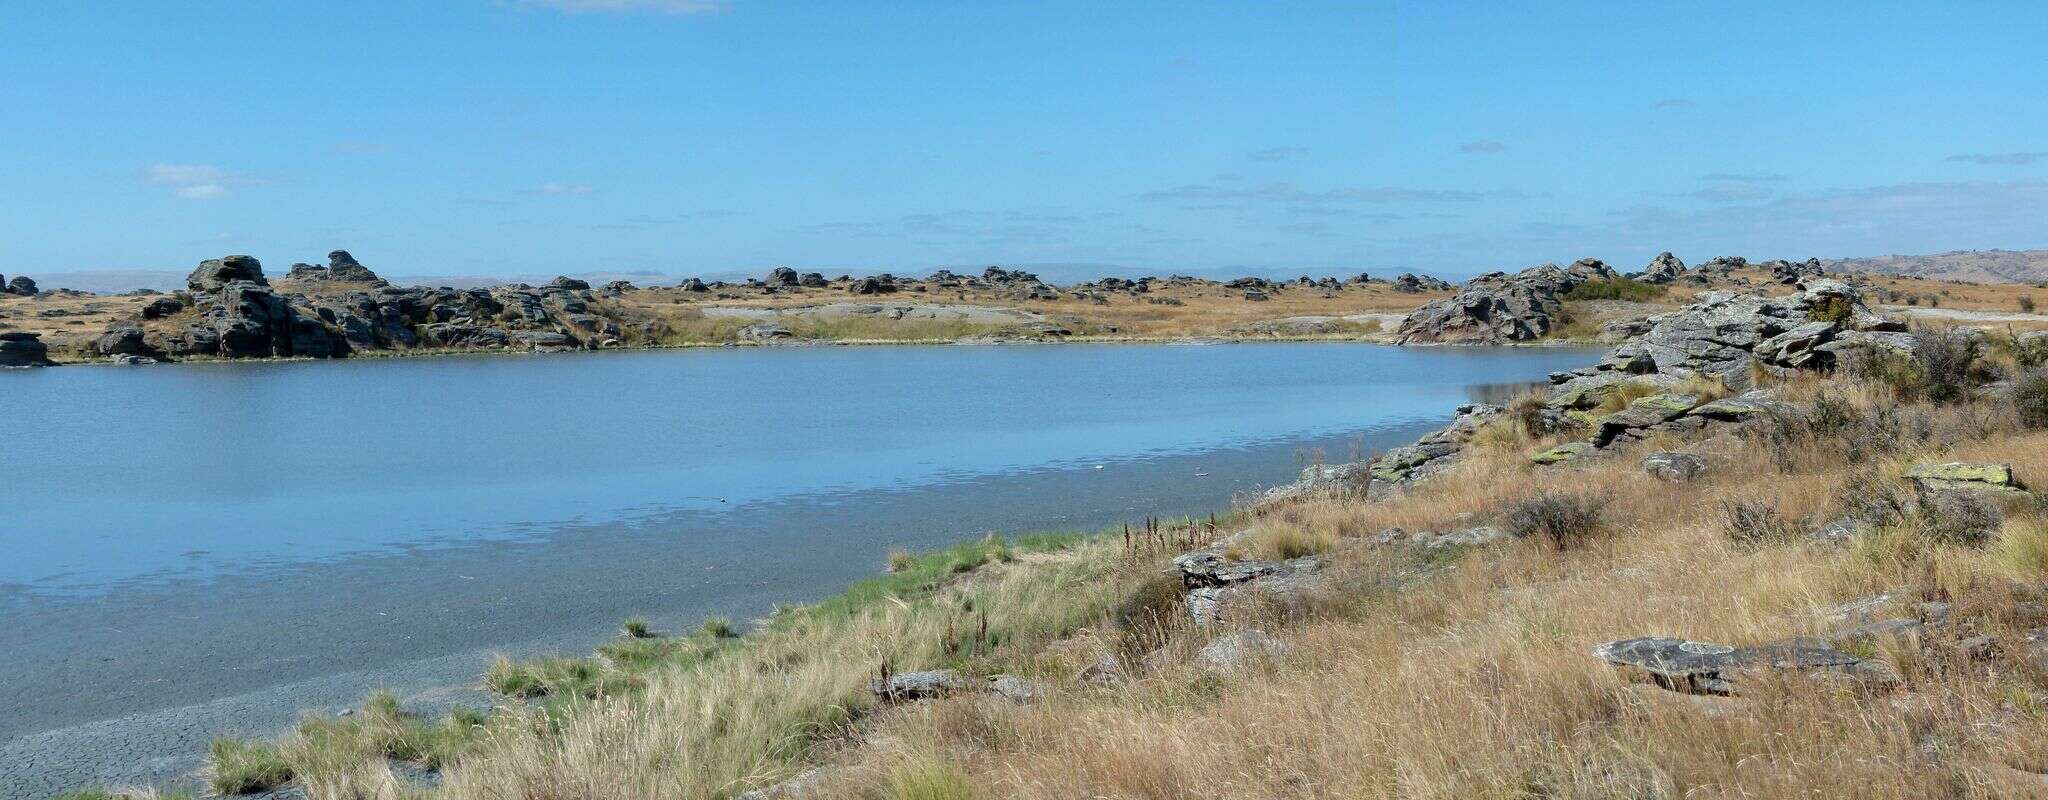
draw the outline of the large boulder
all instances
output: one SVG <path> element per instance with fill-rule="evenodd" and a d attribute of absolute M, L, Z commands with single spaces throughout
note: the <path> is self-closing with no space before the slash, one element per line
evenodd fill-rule
<path fill-rule="evenodd" d="M 327 270 L 329 279 L 344 282 L 369 283 L 381 285 L 385 283 L 382 279 L 369 269 L 361 264 L 346 250 L 336 250 L 329 253 Z"/>
<path fill-rule="evenodd" d="M 188 287 L 194 292 L 218 292 L 232 282 L 246 282 L 261 286 L 268 286 L 258 259 L 245 255 L 229 255 L 221 258 L 202 261 L 188 277 Z"/>
<path fill-rule="evenodd" d="M 786 266 L 773 268 L 766 280 L 767 285 L 777 287 L 801 286 L 801 278 L 795 269 Z"/>
<path fill-rule="evenodd" d="M 45 366 L 50 364 L 47 345 L 41 342 L 39 333 L 22 331 L 0 331 L 0 367 L 22 367 Z"/>
<path fill-rule="evenodd" d="M 17 275 L 10 281 L 5 282 L 4 293 L 26 296 L 33 296 L 39 293 L 39 289 L 37 283 L 27 276 Z"/>
<path fill-rule="evenodd" d="M 145 331 L 140 327 L 132 324 L 116 323 L 94 341 L 92 346 L 94 353 L 105 356 L 128 355 L 152 355 L 151 350 L 147 344 Z"/>

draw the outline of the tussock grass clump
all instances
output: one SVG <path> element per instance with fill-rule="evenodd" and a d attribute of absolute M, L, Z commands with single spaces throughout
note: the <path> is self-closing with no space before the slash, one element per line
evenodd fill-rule
<path fill-rule="evenodd" d="M 226 795 L 253 793 L 277 788 L 292 780 L 295 772 L 277 745 L 261 741 L 224 737 L 213 740 L 209 747 L 208 770 L 209 784 L 216 793 Z"/>
<path fill-rule="evenodd" d="M 888 773 L 877 795 L 882 800 L 973 800 L 979 796 L 970 776 L 956 763 L 936 761 L 919 761 L 900 766 Z"/>
<path fill-rule="evenodd" d="M 917 565 L 916 556 L 906 550 L 899 550 L 890 551 L 887 558 L 888 571 L 892 573 L 901 573 L 911 569 Z"/>
<path fill-rule="evenodd" d="M 1540 537 L 1558 550 L 1566 550 L 1581 544 L 1600 530 L 1605 499 L 1597 496 L 1554 492 L 1544 492 L 1533 497 L 1510 504 L 1503 515 L 1503 523 L 1516 538 Z"/>
<path fill-rule="evenodd" d="M 1299 558 L 1324 552 L 1336 544 L 1338 537 L 1336 532 L 1277 522 L 1263 524 L 1252 532 L 1246 552 L 1253 557 L 1270 560 Z"/>
<path fill-rule="evenodd" d="M 1616 413 L 1625 409 L 1636 400 L 1660 394 L 1661 390 L 1653 384 L 1642 381 L 1627 381 L 1613 386 L 1609 388 L 1593 411 L 1598 415 L 1606 415 Z"/>
<path fill-rule="evenodd" d="M 630 638 L 641 639 L 650 638 L 653 634 L 650 623 L 646 618 L 636 616 L 627 618 L 621 625 L 621 633 Z"/>
<path fill-rule="evenodd" d="M 714 640 L 738 638 L 739 634 L 728 619 L 721 617 L 713 617 L 705 620 L 699 630 L 706 636 Z"/>

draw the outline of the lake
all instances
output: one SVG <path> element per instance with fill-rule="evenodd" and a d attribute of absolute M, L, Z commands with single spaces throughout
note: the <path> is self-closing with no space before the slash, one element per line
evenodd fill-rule
<path fill-rule="evenodd" d="M 1596 360 L 1597 350 L 1568 348 L 1399 348 L 1353 344 L 1262 344 L 738 348 L 577 354 L 0 371 L 6 433 L 0 449 L 0 651 L 11 655 L 0 667 L 0 764 L 22 755 L 123 744 L 160 758 L 80 765 L 60 777 L 132 778 L 178 770 L 219 729 L 276 730 L 301 706 L 348 703 L 378 684 L 414 690 L 473 682 L 488 651 L 587 650 L 633 613 L 675 630 L 715 614 L 744 621 L 783 601 L 814 600 L 879 569 L 891 548 L 927 549 L 989 532 L 1090 529 L 1156 514 L 1208 513 L 1244 493 L 1290 480 L 1308 460 L 1343 461 L 1405 441 L 1447 420 L 1454 406 Z"/>

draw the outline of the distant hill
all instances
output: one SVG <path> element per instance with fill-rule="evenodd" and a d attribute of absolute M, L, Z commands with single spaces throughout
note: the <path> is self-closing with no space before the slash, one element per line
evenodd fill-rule
<path fill-rule="evenodd" d="M 2031 283 L 2048 282 L 2048 250 L 2017 250 L 1987 250 L 1955 251 L 1931 255 L 1895 255 L 1831 260 L 1826 262 L 1827 271 L 1863 272 L 1956 281 Z"/>

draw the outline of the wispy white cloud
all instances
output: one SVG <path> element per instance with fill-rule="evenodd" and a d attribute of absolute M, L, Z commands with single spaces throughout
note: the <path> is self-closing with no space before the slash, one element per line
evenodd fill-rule
<path fill-rule="evenodd" d="M 1718 184 L 1687 193 L 1683 196 L 1715 202 L 1748 202 L 1770 198 L 1774 193 L 1771 189 L 1750 183 L 1735 182 Z"/>
<path fill-rule="evenodd" d="M 1488 154 L 1501 152 L 1506 149 L 1506 145 L 1498 141 L 1490 140 L 1477 140 L 1460 144 L 1457 151 L 1468 154 Z"/>
<path fill-rule="evenodd" d="M 592 186 L 581 184 L 569 184 L 549 182 L 535 189 L 530 193 L 545 196 L 578 196 L 591 194 L 595 191 Z"/>
<path fill-rule="evenodd" d="M 1988 165 L 2018 166 L 2029 165 L 2048 159 L 2048 152 L 2040 151 L 1987 154 L 1960 154 L 1950 156 L 1944 160 L 1949 162 Z"/>
<path fill-rule="evenodd" d="M 262 185 L 262 180 L 250 176 L 233 173 L 212 165 L 158 163 L 145 168 L 143 176 L 147 182 L 170 187 L 175 196 L 186 199 L 209 200 L 228 196 L 234 187 Z"/>
<path fill-rule="evenodd" d="M 729 9 L 730 4 L 724 0 L 519 0 L 520 5 L 549 9 L 571 14 L 636 14 L 691 15 L 723 12 Z"/>

